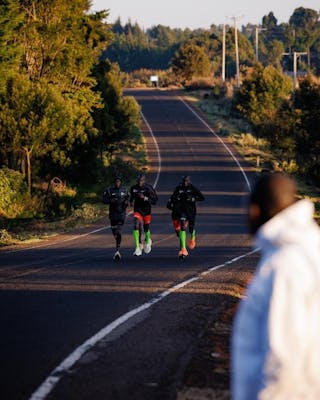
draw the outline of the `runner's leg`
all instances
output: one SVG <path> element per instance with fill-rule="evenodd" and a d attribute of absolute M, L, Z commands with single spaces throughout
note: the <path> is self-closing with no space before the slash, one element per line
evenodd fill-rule
<path fill-rule="evenodd" d="M 188 253 L 186 247 L 186 231 L 188 224 L 187 218 L 183 217 L 180 219 L 180 223 L 181 229 L 179 233 L 180 245 L 180 249 L 179 254 L 180 258 L 182 256 L 184 257 L 188 255 Z"/>
<path fill-rule="evenodd" d="M 196 233 L 194 228 L 195 226 L 195 217 L 193 216 L 189 218 L 189 227 L 190 239 L 188 245 L 188 246 L 190 249 L 194 249 L 196 244 Z"/>

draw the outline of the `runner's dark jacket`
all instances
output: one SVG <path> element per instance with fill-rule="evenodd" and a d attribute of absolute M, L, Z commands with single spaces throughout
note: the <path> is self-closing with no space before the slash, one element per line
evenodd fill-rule
<path fill-rule="evenodd" d="M 148 184 L 146 184 L 142 187 L 137 184 L 132 186 L 130 190 L 130 204 L 133 204 L 134 208 L 134 212 L 139 212 L 143 216 L 150 215 L 152 206 L 157 203 L 158 199 L 156 192 L 152 186 Z"/>
<path fill-rule="evenodd" d="M 116 219 L 124 219 L 126 215 L 126 209 L 129 203 L 128 198 L 129 200 L 129 194 L 127 188 L 123 187 L 118 188 L 116 187 L 109 187 L 104 191 L 103 196 L 103 200 L 102 198 L 103 203 L 109 205 L 109 217 L 111 220 Z"/>
<path fill-rule="evenodd" d="M 194 186 L 192 184 L 185 186 L 183 184 L 179 184 L 175 189 L 173 193 L 167 203 L 167 208 L 171 210 L 173 219 L 180 219 L 181 217 L 185 217 L 189 219 L 195 217 L 197 212 L 196 205 L 196 201 L 202 201 L 205 199 L 202 193 Z"/>

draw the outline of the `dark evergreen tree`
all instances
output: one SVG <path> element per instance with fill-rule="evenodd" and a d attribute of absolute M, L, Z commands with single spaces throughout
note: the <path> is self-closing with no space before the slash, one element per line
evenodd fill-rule
<path fill-rule="evenodd" d="M 172 67 L 173 71 L 181 82 L 185 83 L 190 80 L 194 77 L 206 77 L 210 76 L 211 70 L 210 61 L 203 47 L 198 46 L 191 42 L 181 46 L 173 58 L 171 62 Z"/>
<path fill-rule="evenodd" d="M 320 137 L 319 133 L 320 119 L 320 83 L 310 76 L 300 83 L 300 87 L 295 94 L 295 101 L 294 105 L 300 118 L 297 122 L 296 128 L 297 152 L 297 161 L 301 172 L 307 174 L 315 179 L 318 186 L 320 183 Z"/>
<path fill-rule="evenodd" d="M 168 68 L 173 55 L 181 43 L 190 37 L 191 31 L 189 30 L 173 29 L 169 27 L 161 25 L 154 26 L 144 31 L 139 26 L 137 23 L 133 25 L 130 20 L 125 25 L 120 27 L 120 20 L 118 19 L 112 29 L 115 34 L 113 42 L 104 52 L 103 57 L 110 59 L 110 61 L 118 63 L 122 71 L 129 72 L 141 69 L 150 69 L 159 70 Z"/>
<path fill-rule="evenodd" d="M 21 24 L 23 16 L 19 8 L 19 4 L 14 0 L 3 0 L 0 4 L 0 90 L 4 89 L 6 80 L 19 70 L 20 64 L 20 59 L 22 52 L 22 48 L 17 37 L 17 33 Z"/>

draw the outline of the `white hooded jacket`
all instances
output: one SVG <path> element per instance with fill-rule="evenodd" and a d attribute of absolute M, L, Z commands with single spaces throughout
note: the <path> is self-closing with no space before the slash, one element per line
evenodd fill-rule
<path fill-rule="evenodd" d="M 234 322 L 232 337 L 232 392 L 234 400 L 320 400 L 320 230 L 313 218 L 314 206 L 307 200 L 301 200 L 282 211 L 262 226 L 256 234 L 255 245 L 261 248 L 262 256 L 253 279 L 247 290 L 247 298 L 242 301 Z"/>

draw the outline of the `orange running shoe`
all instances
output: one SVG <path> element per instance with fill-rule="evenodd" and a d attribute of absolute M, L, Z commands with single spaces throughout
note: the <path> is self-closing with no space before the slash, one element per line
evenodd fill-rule
<path fill-rule="evenodd" d="M 180 250 L 178 254 L 180 258 L 184 258 L 184 257 L 188 256 L 188 252 L 187 249 L 184 248 Z"/>
<path fill-rule="evenodd" d="M 194 237 L 192 240 L 192 237 L 189 241 L 188 246 L 190 250 L 193 250 L 195 248 L 196 244 Z"/>

